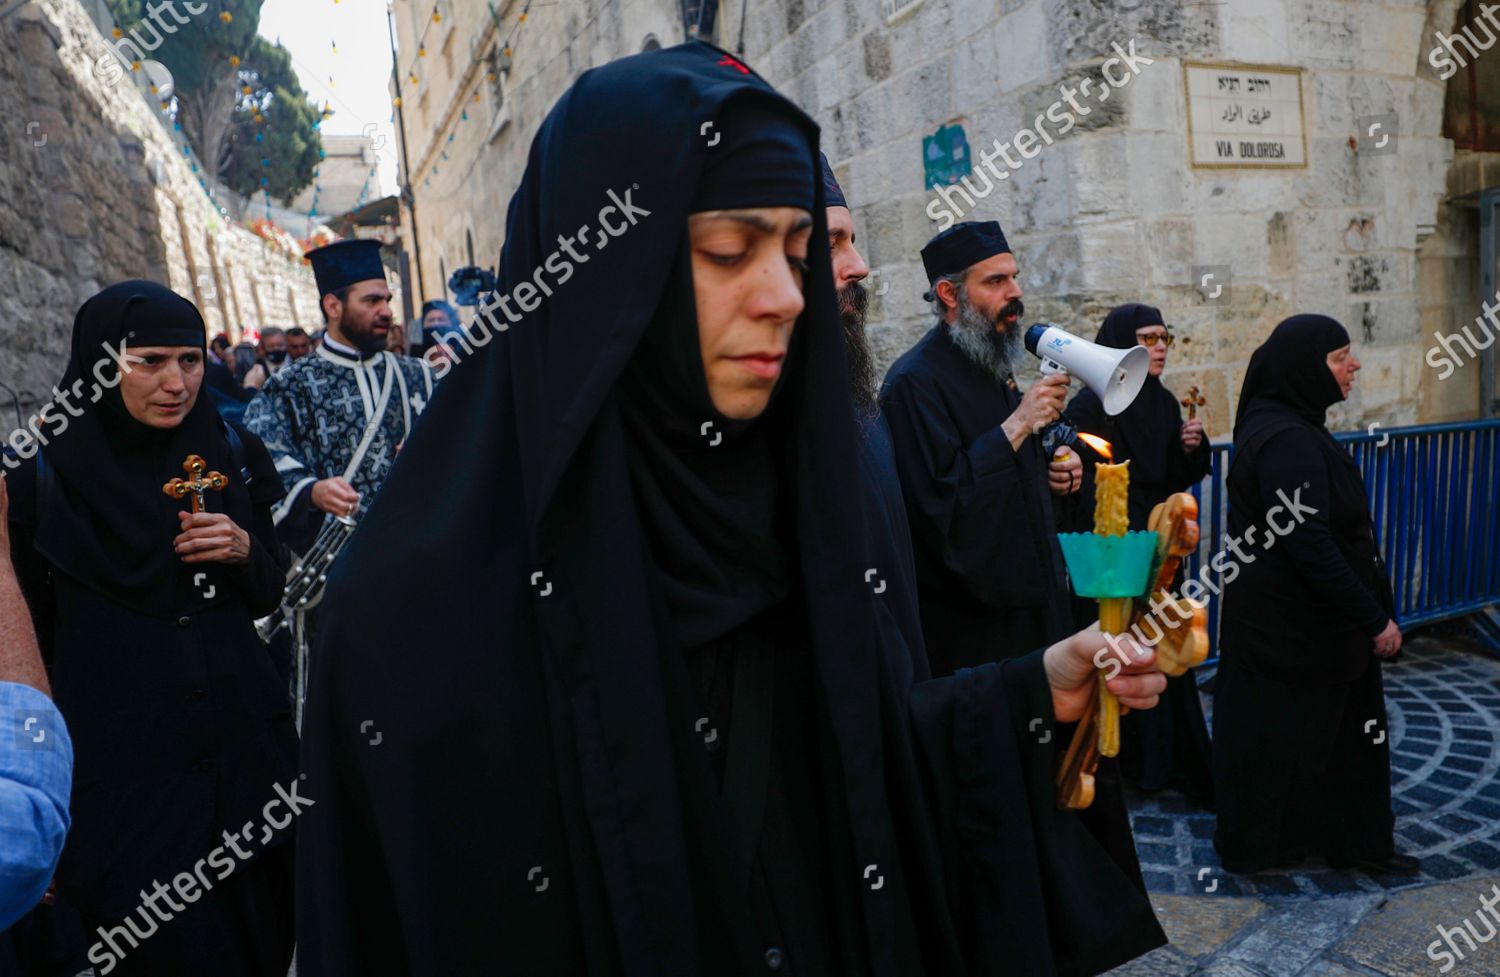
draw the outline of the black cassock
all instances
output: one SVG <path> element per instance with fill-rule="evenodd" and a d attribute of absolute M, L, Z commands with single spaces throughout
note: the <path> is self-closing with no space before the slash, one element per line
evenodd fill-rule
<path fill-rule="evenodd" d="M 858 457 L 862 475 L 872 492 L 875 502 L 869 516 L 872 522 L 867 532 L 871 540 L 887 539 L 895 541 L 888 556 L 870 568 L 872 586 L 893 592 L 891 598 L 883 603 L 897 616 L 897 622 L 908 645 L 915 648 L 923 647 L 921 623 L 916 600 L 917 588 L 915 563 L 909 543 L 910 533 L 889 431 L 882 416 L 878 413 L 871 416 L 858 416 Z"/>
<path fill-rule="evenodd" d="M 71 828 L 57 877 L 61 898 L 83 916 L 89 945 L 101 940 L 94 927 L 113 926 L 132 914 L 141 930 L 148 929 L 136 907 L 157 880 L 170 888 L 173 878 L 225 844 L 222 834 L 253 823 L 252 843 L 239 843 L 253 857 L 220 880 L 223 864 L 205 870 L 215 889 L 135 947 L 116 937 L 127 953 L 114 974 L 199 974 L 271 975 L 289 963 L 292 941 L 290 831 L 266 831 L 272 846 L 262 847 L 263 807 L 296 779 L 297 740 L 283 678 L 253 627 L 254 615 L 273 607 L 282 577 L 268 503 L 257 512 L 251 566 L 213 574 L 219 588 L 229 579 L 236 590 L 230 600 L 207 601 L 187 588 L 171 616 L 157 617 L 121 604 L 60 572 L 32 549 L 36 505 L 34 465 L 26 464 L 11 477 L 17 571 L 44 643 L 54 695 L 76 745 Z M 262 477 L 280 482 L 263 447 L 246 431 Z"/>
<path fill-rule="evenodd" d="M 1219 821 L 1215 842 L 1227 868 L 1247 870 L 1292 863 L 1314 854 L 1349 860 L 1381 860 L 1394 853 L 1389 744 L 1383 691 L 1381 660 L 1373 654 L 1373 640 L 1394 616 L 1389 583 L 1373 537 L 1367 497 L 1359 467 L 1323 426 L 1324 409 L 1343 398 L 1325 363 L 1325 354 L 1350 342 L 1344 329 L 1326 316 L 1299 316 L 1282 323 L 1250 361 L 1235 430 L 1236 453 L 1228 481 L 1231 536 L 1247 542 L 1237 575 L 1226 574 L 1221 643 L 1223 657 L 1215 696 L 1213 758 Z M 1290 529 L 1269 542 L 1277 529 Z"/>
<path fill-rule="evenodd" d="M 1032 436 L 1015 450 L 1000 425 L 1020 405 L 1021 395 L 965 356 L 953 343 L 946 325 L 938 324 L 892 366 L 881 394 L 883 414 L 889 426 L 912 534 L 924 632 L 935 675 L 1008 657 L 1050 644 L 1071 632 L 1068 589 L 1040 441 Z"/>
<path fill-rule="evenodd" d="M 733 425 L 718 448 L 667 412 L 655 432 L 621 379 L 644 368 L 635 354 L 644 343 L 697 332 L 682 304 L 686 216 L 713 147 L 691 136 L 707 120 L 734 146 L 740 104 L 772 105 L 804 131 L 810 181 L 817 128 L 729 54 L 697 42 L 586 71 L 543 123 L 509 213 L 501 287 L 525 280 L 615 192 L 650 213 L 620 241 L 593 250 L 549 299 L 452 371 L 430 407 L 330 580 L 304 731 L 305 792 L 317 801 L 298 828 L 299 971 L 306 977 L 480 973 L 665 977 L 762 973 L 916 975 L 1097 973 L 1163 943 L 1151 906 L 1111 852 L 1053 800 L 1056 732 L 1045 745 L 1033 719 L 1052 726 L 1050 694 L 1036 654 L 933 681 L 897 622 L 911 619 L 907 587 L 878 593 L 866 570 L 900 564 L 899 542 L 876 530 L 886 519 L 861 472 L 820 192 L 815 200 L 804 298 L 773 412 L 753 425 Z M 739 561 L 707 561 L 700 576 L 675 574 L 662 525 L 685 515 L 681 486 L 738 458 L 769 422 L 776 434 L 744 477 L 784 491 L 770 523 L 790 552 L 782 574 L 756 575 L 754 543 Z M 678 640 L 698 624 L 675 610 L 685 585 L 715 586 L 717 573 L 745 580 L 745 592 L 779 588 L 750 618 L 705 640 Z M 757 515 L 764 496 L 730 486 L 697 501 Z M 394 608 L 371 584 L 397 573 L 417 588 Z M 642 493 L 652 478 L 674 493 L 672 506 Z M 638 465 L 652 438 L 676 449 Z"/>

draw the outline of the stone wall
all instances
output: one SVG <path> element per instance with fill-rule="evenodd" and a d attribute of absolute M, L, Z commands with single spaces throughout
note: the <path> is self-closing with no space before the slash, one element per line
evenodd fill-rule
<path fill-rule="evenodd" d="M 445 296 L 445 278 L 469 263 L 497 268 L 508 204 L 523 171 L 533 136 L 559 96 L 584 70 L 642 50 L 650 37 L 667 46 L 682 41 L 680 6 L 673 0 L 570 0 L 534 7 L 518 27 L 521 0 L 494 3 L 504 29 L 497 27 L 484 3 L 440 3 L 441 21 L 432 22 L 429 8 L 414 3 L 397 6 L 396 15 L 406 164 L 415 202 L 415 217 L 403 208 L 402 221 L 406 250 L 415 251 L 411 230 L 414 225 L 423 267 L 418 301 Z M 491 81 L 489 58 L 510 38 L 512 66 Z"/>
<path fill-rule="evenodd" d="M 0 128 L 0 276 L 0 382 L 16 389 L 22 412 L 27 415 L 45 399 L 67 360 L 73 315 L 84 300 L 104 286 L 124 279 L 143 278 L 164 283 L 198 304 L 212 333 L 271 324 L 321 325 L 312 273 L 302 260 L 281 254 L 247 229 L 230 223 L 208 196 L 157 108 L 128 77 L 108 86 L 94 71 L 95 62 L 106 50 L 103 34 L 76 0 L 28 3 L 0 23 L 0 114 L 8 122 Z M 7 397 L 0 400 L 1 429 L 8 431 L 15 422 Z"/>
<path fill-rule="evenodd" d="M 1426 62 L 1434 29 L 1452 30 L 1457 0 L 1426 4 L 1412 0 L 1281 0 L 1189 5 L 1167 0 L 1125 6 L 1093 0 L 921 0 L 910 13 L 888 25 L 878 3 L 861 0 L 766 0 L 748 23 L 746 58 L 817 117 L 877 277 L 872 336 L 887 363 L 930 325 L 918 250 L 937 227 L 923 210 L 935 196 L 923 186 L 922 138 L 946 123 L 963 125 L 973 154 L 1012 137 L 1059 97 L 1059 84 L 1094 76 L 1116 42 L 1154 60 L 974 206 L 969 216 L 1001 220 L 1019 257 L 1030 318 L 1048 319 L 1090 336 L 1108 309 L 1127 300 L 1158 305 L 1178 335 L 1165 379 L 1173 388 L 1201 387 L 1212 434 L 1227 436 L 1247 357 L 1281 318 L 1297 312 L 1322 312 L 1346 323 L 1365 366 L 1352 398 L 1331 419 L 1346 427 L 1475 416 L 1478 363 L 1441 382 L 1422 359 L 1435 329 L 1471 320 L 1478 312 L 1472 214 L 1442 203 L 1453 149 L 1440 133 L 1444 87 Z M 1297 170 L 1200 169 L 1189 164 L 1183 59 L 1300 66 L 1308 166 Z M 1397 152 L 1360 153 L 1355 119 L 1388 113 L 1399 117 Z M 1233 278 L 1229 294 L 1212 301 L 1193 279 L 1195 266 L 1227 265 Z"/>
<path fill-rule="evenodd" d="M 733 50 L 743 29 L 745 60 L 820 121 L 824 146 L 853 205 L 857 235 L 873 269 L 870 336 L 884 367 L 931 325 L 918 251 L 939 226 L 925 210 L 934 197 L 924 184 L 923 138 L 945 125 L 962 125 L 973 154 L 1008 139 L 1060 97 L 1059 84 L 1096 76 L 1115 43 L 1154 60 L 974 206 L 969 216 L 1001 220 L 1020 259 L 1030 320 L 1049 319 L 1089 336 L 1110 307 L 1130 300 L 1159 305 L 1178 336 L 1167 370 L 1172 388 L 1201 387 L 1212 434 L 1226 437 L 1248 356 L 1280 319 L 1297 311 L 1331 314 L 1348 325 L 1365 367 L 1350 402 L 1334 412 L 1334 423 L 1347 427 L 1475 417 L 1480 365 L 1472 362 L 1443 381 L 1423 359 L 1436 334 L 1472 324 L 1479 311 L 1476 213 L 1452 204 L 1455 154 L 1441 132 L 1444 86 L 1426 60 L 1437 30 L 1452 31 L 1460 0 L 1243 0 L 1191 5 L 1169 0 L 1122 5 L 1104 0 L 916 0 L 887 22 L 883 0 L 737 0 L 720 4 L 719 39 Z M 493 266 L 502 240 L 504 215 L 538 123 L 570 82 L 585 68 L 640 50 L 649 35 L 668 45 L 683 39 L 675 4 L 661 0 L 563 0 L 534 10 L 518 31 L 502 109 L 480 75 L 464 89 L 439 58 L 443 35 L 428 31 L 421 84 L 406 92 L 407 132 L 428 293 L 436 291 L 439 259 L 450 273 L 472 240 L 476 262 Z M 1184 59 L 1299 67 L 1308 166 L 1294 170 L 1204 169 L 1189 165 Z M 1398 118 L 1396 152 L 1360 152 L 1357 119 L 1392 113 Z M 1232 279 L 1228 295 L 1212 300 L 1194 280 L 1195 267 L 1228 266 Z M 454 10 L 458 35 L 483 33 L 486 14 Z M 421 18 L 406 26 L 402 48 L 411 51 Z M 465 106 L 478 124 L 451 124 Z M 507 30 L 518 4 L 503 10 Z"/>

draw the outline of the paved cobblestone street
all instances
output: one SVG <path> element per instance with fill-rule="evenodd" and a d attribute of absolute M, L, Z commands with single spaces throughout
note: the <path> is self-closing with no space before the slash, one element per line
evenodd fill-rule
<path fill-rule="evenodd" d="M 1383 877 L 1333 870 L 1317 859 L 1294 871 L 1240 877 L 1224 872 L 1212 845 L 1215 816 L 1189 807 L 1176 792 L 1131 797 L 1132 819 L 1146 881 L 1172 945 L 1113 972 L 1117 975 L 1212 975 L 1220 977 L 1326 977 L 1452 973 L 1500 977 L 1500 938 L 1470 946 L 1455 935 L 1462 959 L 1431 958 L 1427 951 L 1442 927 L 1450 930 L 1469 918 L 1482 938 L 1490 917 L 1480 912 L 1480 899 L 1500 883 L 1500 663 L 1463 638 L 1416 637 L 1409 642 L 1400 662 L 1385 668 L 1398 848 L 1423 860 L 1419 877 Z"/>

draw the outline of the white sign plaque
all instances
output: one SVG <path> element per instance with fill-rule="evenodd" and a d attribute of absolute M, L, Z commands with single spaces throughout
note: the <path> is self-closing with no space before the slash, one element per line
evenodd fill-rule
<path fill-rule="evenodd" d="M 1183 61 L 1183 68 L 1188 110 L 1188 123 L 1191 164 L 1196 167 L 1306 167 L 1306 148 L 1300 70 L 1292 67 Z"/>

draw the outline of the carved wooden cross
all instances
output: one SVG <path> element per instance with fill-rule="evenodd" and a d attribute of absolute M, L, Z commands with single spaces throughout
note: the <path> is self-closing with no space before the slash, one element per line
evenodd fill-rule
<path fill-rule="evenodd" d="M 163 485 L 163 492 L 173 499 L 180 500 L 186 496 L 191 496 L 191 511 L 195 513 L 202 512 L 204 505 L 204 492 L 208 490 L 221 491 L 228 485 L 228 478 L 218 471 L 205 471 L 206 463 L 202 457 L 192 453 L 185 460 L 182 466 L 184 471 L 190 476 L 189 480 L 174 478 Z"/>
<path fill-rule="evenodd" d="M 1200 395 L 1199 387 L 1191 386 L 1187 394 L 1180 402 L 1184 406 L 1188 407 L 1188 420 L 1192 420 L 1196 419 L 1196 411 L 1198 407 L 1206 404 L 1206 399 Z"/>

